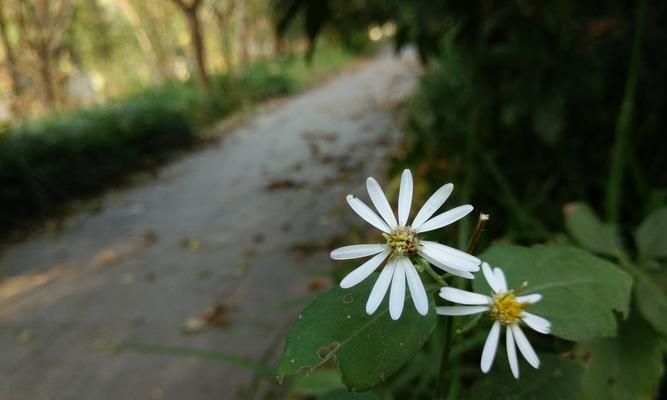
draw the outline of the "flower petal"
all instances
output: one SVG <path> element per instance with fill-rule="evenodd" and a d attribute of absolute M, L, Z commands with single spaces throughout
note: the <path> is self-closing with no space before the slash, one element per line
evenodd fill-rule
<path fill-rule="evenodd" d="M 465 260 L 478 266 L 481 264 L 481 260 L 478 258 L 463 251 L 445 245 L 437 242 L 422 240 L 421 242 L 422 244 L 427 243 L 432 246 L 436 248 L 440 251 L 448 254 L 451 256 L 460 258 Z"/>
<path fill-rule="evenodd" d="M 370 177 L 367 180 L 367 189 L 370 197 L 373 203 L 383 219 L 392 230 L 397 226 L 397 221 L 384 193 L 381 188 L 377 181 L 374 178 Z"/>
<path fill-rule="evenodd" d="M 404 306 L 405 298 L 405 288 L 406 284 L 404 264 L 399 261 L 397 261 L 392 280 L 389 302 L 389 307 L 390 315 L 393 320 L 396 320 L 400 318 Z"/>
<path fill-rule="evenodd" d="M 516 300 L 521 303 L 529 303 L 533 304 L 538 302 L 542 299 L 542 295 L 540 294 L 528 294 L 530 295 L 518 296 L 517 295 Z"/>
<path fill-rule="evenodd" d="M 496 281 L 499 287 L 501 292 L 507 292 L 507 282 L 504 274 L 502 270 L 501 269 L 496 267 L 495 269 L 494 267 L 494 274 L 496 278 Z"/>
<path fill-rule="evenodd" d="M 478 314 L 489 310 L 489 306 L 440 306 L 436 308 L 436 312 L 441 315 L 457 316 Z"/>
<path fill-rule="evenodd" d="M 491 288 L 495 293 L 499 293 L 500 291 L 501 286 L 499 285 L 497 280 L 492 269 L 491 268 L 488 263 L 484 262 L 482 264 L 482 271 L 485 278 L 487 282 Z"/>
<path fill-rule="evenodd" d="M 425 222 L 442 206 L 453 191 L 453 184 L 449 183 L 439 188 L 426 202 L 421 208 L 417 214 L 411 225 L 412 229 L 417 229 Z"/>
<path fill-rule="evenodd" d="M 531 328 L 536 331 L 543 334 L 549 334 L 551 329 L 551 325 L 549 321 L 537 315 L 523 311 L 521 315 L 523 322 L 527 324 Z"/>
<path fill-rule="evenodd" d="M 338 248 L 334 250 L 330 253 L 330 257 L 335 260 L 343 260 L 361 258 L 377 254 L 381 252 L 386 249 L 386 246 L 381 244 L 362 244 L 358 245 L 351 245 Z"/>
<path fill-rule="evenodd" d="M 368 315 L 373 314 L 377 309 L 381 303 L 389 287 L 394 271 L 396 263 L 394 259 L 387 264 L 380 274 L 370 293 L 366 306 L 366 311 Z"/>
<path fill-rule="evenodd" d="M 491 299 L 488 297 L 481 294 L 471 292 L 451 287 L 445 287 L 440 290 L 440 295 L 443 299 L 451 301 L 455 303 L 467 305 L 486 305 L 490 303 Z"/>
<path fill-rule="evenodd" d="M 413 264 L 408 258 L 404 258 L 404 266 L 408 285 L 413 301 L 415 307 L 420 314 L 425 316 L 428 312 L 428 298 L 423 284 Z"/>
<path fill-rule="evenodd" d="M 405 226 L 407 222 L 410 210 L 413 192 L 413 182 L 411 173 L 409 169 L 405 169 L 402 174 L 399 193 L 398 208 L 398 221 L 400 226 Z"/>
<path fill-rule="evenodd" d="M 479 271 L 480 267 L 477 265 L 459 257 L 453 256 L 449 253 L 441 251 L 438 247 L 433 245 L 432 242 L 422 241 L 421 251 L 436 262 L 445 266 L 459 270 L 474 272 Z"/>
<path fill-rule="evenodd" d="M 443 264 L 432 258 L 422 251 L 418 254 L 427 261 L 437 267 L 445 271 L 454 275 L 468 279 L 474 279 L 474 275 L 468 271 L 464 271 L 454 268 L 448 266 Z"/>
<path fill-rule="evenodd" d="M 419 228 L 414 230 L 419 233 L 435 230 L 455 222 L 464 217 L 468 214 L 473 210 L 473 206 L 469 205 L 463 205 L 450 210 L 449 210 L 434 217 L 422 224 Z"/>
<path fill-rule="evenodd" d="M 500 331 L 500 324 L 497 320 L 493 325 L 486 340 L 483 350 L 480 364 L 482 372 L 487 373 L 490 369 L 493 362 L 498 344 Z"/>
<path fill-rule="evenodd" d="M 349 288 L 359 283 L 365 279 L 387 258 L 389 254 L 389 250 L 384 250 L 384 251 L 370 259 L 346 275 L 340 283 L 341 288 Z"/>
<path fill-rule="evenodd" d="M 517 379 L 519 378 L 519 369 L 518 360 L 516 352 L 516 348 L 514 339 L 510 325 L 506 327 L 506 346 L 508 359 L 511 371 L 514 377 Z"/>
<path fill-rule="evenodd" d="M 363 219 L 370 224 L 386 233 L 390 233 L 391 230 L 384 221 L 373 212 L 367 205 L 357 198 L 352 195 L 348 195 L 346 199 L 351 208 Z"/>
<path fill-rule="evenodd" d="M 520 351 L 529 364 L 535 368 L 539 368 L 540 361 L 537 355 L 524 334 L 518 325 L 514 323 L 511 327 L 516 343 Z"/>

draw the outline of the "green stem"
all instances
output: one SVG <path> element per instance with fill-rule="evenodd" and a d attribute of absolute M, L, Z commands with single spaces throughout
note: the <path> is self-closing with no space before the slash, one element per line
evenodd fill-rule
<path fill-rule="evenodd" d="M 618 223 L 620 212 L 620 204 L 622 188 L 625 172 L 628 144 L 632 127 L 632 120 L 634 112 L 636 92 L 642 53 L 643 34 L 644 30 L 647 1 L 641 0 L 636 19 L 636 27 L 624 95 L 619 114 L 616 122 L 614 143 L 612 150 L 610 172 L 606 194 L 606 208 L 607 220 L 614 224 Z"/>
<path fill-rule="evenodd" d="M 447 286 L 447 285 L 443 278 L 435 272 L 432 268 L 428 263 L 424 263 L 423 267 L 425 272 L 435 280 L 442 286 Z"/>

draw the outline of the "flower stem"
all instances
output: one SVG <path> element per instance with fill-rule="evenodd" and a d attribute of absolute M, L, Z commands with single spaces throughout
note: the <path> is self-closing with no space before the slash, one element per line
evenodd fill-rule
<path fill-rule="evenodd" d="M 436 385 L 436 399 L 441 400 L 445 399 L 447 391 L 446 390 L 446 383 L 445 374 L 449 366 L 450 351 L 453 343 L 453 317 L 447 317 L 445 321 L 442 345 L 442 352 L 440 360 L 439 372 L 437 376 Z M 474 252 L 480 237 L 489 219 L 489 214 L 480 213 L 475 230 L 470 238 L 467 247 L 468 254 Z M 451 281 L 451 286 L 456 286 L 456 278 Z"/>
<path fill-rule="evenodd" d="M 423 267 L 426 272 L 430 276 L 437 282 L 441 285 L 443 286 L 447 286 L 447 285 L 443 278 L 434 271 L 428 263 L 424 263 Z"/>

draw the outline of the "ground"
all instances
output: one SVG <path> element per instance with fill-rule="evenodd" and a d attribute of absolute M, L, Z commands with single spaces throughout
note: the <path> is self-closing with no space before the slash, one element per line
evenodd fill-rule
<path fill-rule="evenodd" d="M 325 84 L 294 97 L 266 107 L 242 125 L 222 135 L 219 142 L 174 161 L 160 169 L 155 177 L 103 195 L 95 208 L 69 217 L 60 229 L 42 232 L 22 241 L 4 245 L 0 262 L 0 400 L 84 399 L 225 399 L 251 397 L 254 370 L 239 365 L 246 361 L 273 360 L 281 350 L 285 327 L 315 293 L 331 285 L 329 274 L 333 264 L 327 256 L 333 242 L 354 242 L 341 236 L 351 225 L 365 228 L 345 205 L 344 196 L 352 192 L 365 198 L 365 177 L 374 173 L 383 183 L 388 153 L 395 147 L 400 127 L 398 105 L 414 88 L 416 69 L 412 55 L 381 55 L 353 66 Z M 216 360 L 172 353 L 182 348 L 227 354 Z"/>

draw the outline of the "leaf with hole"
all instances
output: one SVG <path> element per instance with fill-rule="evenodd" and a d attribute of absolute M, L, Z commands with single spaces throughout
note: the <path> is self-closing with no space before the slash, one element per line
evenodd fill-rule
<path fill-rule="evenodd" d="M 343 383 L 352 391 L 364 391 L 382 382 L 413 357 L 422 347 L 429 337 L 436 324 L 436 317 L 432 295 L 429 299 L 429 313 L 425 316 L 418 315 L 407 292 L 404 310 L 399 320 L 393 321 L 389 315 L 387 297 L 376 312 L 370 316 L 365 313 L 365 305 L 371 289 L 379 274 L 376 273 L 351 289 L 334 288 L 316 298 L 297 318 L 289 330 L 284 350 L 278 368 L 277 377 L 280 382 L 285 375 L 304 371 L 307 375 L 332 358 L 338 363 Z"/>

